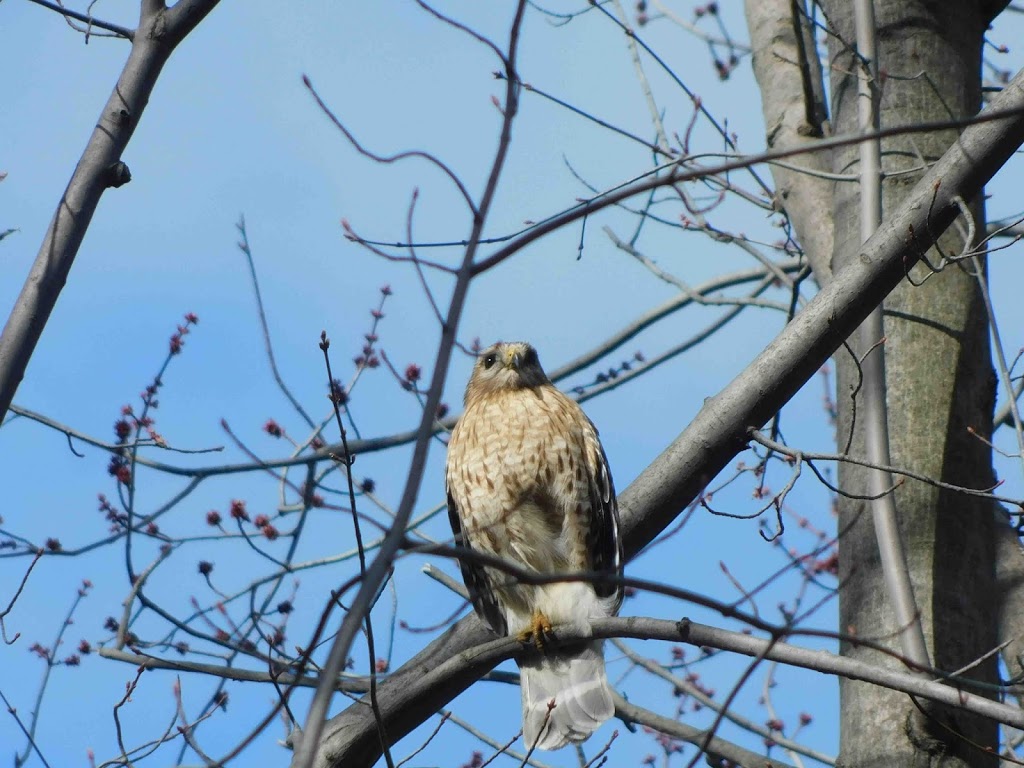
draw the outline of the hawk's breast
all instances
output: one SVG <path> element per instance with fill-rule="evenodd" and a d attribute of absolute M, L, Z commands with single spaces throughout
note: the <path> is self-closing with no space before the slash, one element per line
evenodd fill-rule
<path fill-rule="evenodd" d="M 448 476 L 449 488 L 455 498 L 471 546 L 542 572 L 585 569 L 582 516 L 589 514 L 589 494 L 585 435 L 580 425 L 590 426 L 577 405 L 552 387 L 506 391 L 475 401 L 465 412 L 450 440 Z"/>

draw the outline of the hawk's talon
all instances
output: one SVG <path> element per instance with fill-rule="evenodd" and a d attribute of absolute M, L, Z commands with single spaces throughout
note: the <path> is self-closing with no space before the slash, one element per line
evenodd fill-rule
<path fill-rule="evenodd" d="M 518 641 L 525 644 L 532 641 L 536 647 L 538 651 L 543 651 L 545 640 L 547 636 L 553 636 L 553 628 L 550 620 L 544 613 L 539 610 L 535 610 L 533 614 L 529 625 L 517 634 Z"/>

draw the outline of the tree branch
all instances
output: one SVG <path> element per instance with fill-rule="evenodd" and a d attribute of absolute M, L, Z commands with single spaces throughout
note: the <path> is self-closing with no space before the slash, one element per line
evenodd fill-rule
<path fill-rule="evenodd" d="M 124 27 L 95 18 L 88 14 L 83 14 L 47 0 L 31 0 L 29 1 L 56 12 L 66 19 L 74 19 L 93 27 L 111 32 L 115 35 L 130 40 L 134 39 L 135 31 Z"/>
<path fill-rule="evenodd" d="M 707 738 L 706 731 L 658 714 L 631 703 L 615 693 L 614 697 L 616 716 L 627 722 L 637 722 L 671 736 L 703 748 L 709 759 L 713 757 L 741 766 L 756 766 L 756 768 L 793 768 L 788 764 L 773 759 L 762 754 L 758 754 L 718 737 Z"/>
<path fill-rule="evenodd" d="M 46 323 L 66 282 L 70 269 L 103 193 L 109 187 L 119 187 L 130 180 L 130 172 L 120 159 L 139 122 L 161 70 L 176 46 L 216 5 L 219 0 L 181 0 L 168 10 L 161 1 L 147 0 L 142 3 L 140 23 L 133 37 L 131 52 L 58 206 L 32 268 L 0 337 L 0 422 L 5 416 Z"/>

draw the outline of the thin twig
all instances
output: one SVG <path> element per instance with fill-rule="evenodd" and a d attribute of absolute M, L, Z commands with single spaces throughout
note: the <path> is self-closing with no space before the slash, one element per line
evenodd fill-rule
<path fill-rule="evenodd" d="M 355 491 L 351 468 L 356 457 L 349 452 L 346 431 L 340 415 L 338 396 L 332 396 L 331 400 L 344 451 L 342 460 L 345 466 L 345 472 L 354 532 L 357 545 L 360 577 L 366 579 L 366 557 L 356 505 Z M 376 654 L 371 609 L 365 610 L 364 622 L 369 660 L 370 687 L 369 692 L 370 700 L 377 722 L 381 746 L 388 768 L 395 768 L 391 754 L 387 735 L 377 699 L 377 685 Z M 320 345 L 324 358 L 328 381 L 334 382 L 330 361 L 329 350 L 330 342 L 325 332 L 322 331 Z"/>
<path fill-rule="evenodd" d="M 266 315 L 254 261 L 249 241 L 244 215 L 242 215 L 236 225 L 241 237 L 238 247 L 244 255 L 248 266 L 254 295 L 256 300 L 259 319 L 267 356 L 275 382 L 296 411 L 311 428 L 315 428 L 315 424 L 284 382 L 277 365 Z"/>
<path fill-rule="evenodd" d="M 95 18 L 90 15 L 86 15 L 47 0 L 29 0 L 31 2 L 54 11 L 68 19 L 74 19 L 86 23 L 91 27 L 95 27 L 112 32 L 117 36 L 132 41 L 136 31 L 131 29 Z"/>

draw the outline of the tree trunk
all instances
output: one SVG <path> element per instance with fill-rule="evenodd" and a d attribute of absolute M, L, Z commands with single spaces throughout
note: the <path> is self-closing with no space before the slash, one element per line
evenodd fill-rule
<path fill-rule="evenodd" d="M 892 463 L 956 485 L 983 489 L 994 483 L 990 449 L 968 429 L 987 439 L 991 431 L 995 381 L 990 362 L 987 320 L 970 259 L 934 273 L 920 263 L 884 303 L 887 405 Z M 907 480 L 894 493 L 912 583 L 933 667 L 956 672 L 993 649 L 996 643 L 994 519 L 990 502 Z M 882 128 L 967 117 L 980 108 L 981 48 L 989 11 L 977 2 L 931 3 L 884 0 L 876 3 Z M 998 734 L 994 724 L 956 711 L 915 704 L 909 697 L 860 682 L 842 681 L 840 765 L 850 767 L 950 765 L 995 766 Z M 898 654 L 897 628 L 882 576 L 869 502 L 842 496 L 839 506 L 840 552 L 840 631 L 887 644 Z M 857 87 L 853 3 L 831 0 L 822 4 L 837 36 L 829 38 L 833 130 L 839 135 L 857 130 Z M 883 216 L 888 216 L 921 176 L 920 165 L 935 161 L 957 137 L 956 129 L 893 137 L 882 143 Z M 838 444 L 842 451 L 852 433 L 851 455 L 864 456 L 862 425 L 858 420 L 859 363 L 848 351 L 837 353 Z M 859 255 L 858 184 L 840 182 L 835 195 L 833 270 L 838 272 Z M 870 487 L 865 469 L 843 465 L 839 477 L 844 494 L 867 495 Z M 846 641 L 842 653 L 883 665 L 899 665 L 899 661 Z M 856 174 L 859 150 L 850 146 L 834 153 L 833 171 Z M 990 657 L 971 669 L 968 675 L 991 683 L 996 680 L 996 658 Z M 939 241 L 944 254 L 961 254 L 965 244 L 954 227 Z M 981 201 L 971 206 L 979 232 L 985 231 Z M 849 342 L 857 359 L 866 352 L 853 336 Z M 927 257 L 934 266 L 943 260 L 934 248 Z"/>

